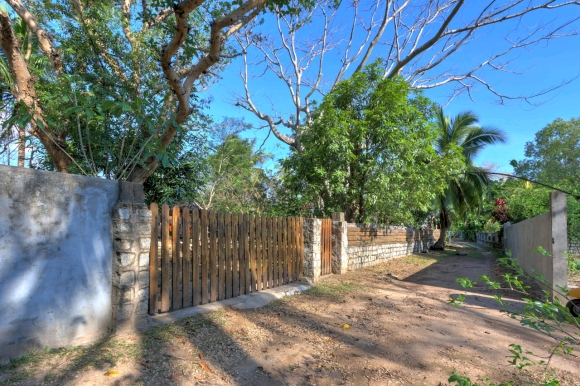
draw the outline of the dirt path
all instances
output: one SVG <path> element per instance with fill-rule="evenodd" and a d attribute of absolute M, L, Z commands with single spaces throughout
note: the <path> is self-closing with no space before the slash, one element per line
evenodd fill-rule
<path fill-rule="evenodd" d="M 456 277 L 468 277 L 475 280 L 481 274 L 494 275 L 494 258 L 469 247 L 467 256 L 454 256 L 455 251 L 414 255 L 340 276 L 328 276 L 306 293 L 277 301 L 269 306 L 253 310 L 227 309 L 152 329 L 145 334 L 109 338 L 89 348 L 65 349 L 26 358 L 17 366 L 0 368 L 0 384 L 16 384 L 141 385 L 340 385 L 445 385 L 454 368 L 479 383 L 485 375 L 496 382 L 514 379 L 518 385 L 527 385 L 543 376 L 536 370 L 517 371 L 507 363 L 509 344 L 514 343 L 543 357 L 554 346 L 552 341 L 500 313 L 491 293 L 484 289 L 465 291 L 454 282 Z M 579 358 L 557 357 L 550 362 L 563 380 L 562 385 L 578 385 Z M 448 305 L 449 296 L 466 292 L 466 307 L 460 308 Z M 105 376 L 109 370 L 117 371 L 119 375 Z"/>

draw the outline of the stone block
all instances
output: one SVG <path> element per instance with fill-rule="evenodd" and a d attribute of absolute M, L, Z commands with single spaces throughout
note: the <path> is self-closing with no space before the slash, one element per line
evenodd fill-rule
<path fill-rule="evenodd" d="M 118 320 L 123 320 L 130 319 L 133 313 L 133 304 L 131 303 L 126 303 L 128 304 L 124 304 L 119 308 L 118 312 L 117 317 Z"/>
<path fill-rule="evenodd" d="M 131 224 L 123 221 L 115 221 L 113 224 L 113 230 L 114 234 L 126 234 L 131 233 L 131 228 L 132 230 Z"/>
<path fill-rule="evenodd" d="M 149 253 L 145 252 L 141 252 L 139 255 L 139 266 L 142 267 L 148 267 L 149 265 Z"/>
<path fill-rule="evenodd" d="M 118 207 L 115 214 L 118 219 L 128 221 L 130 218 L 130 212 L 129 208 L 125 207 Z"/>
<path fill-rule="evenodd" d="M 131 248 L 132 244 L 130 240 L 123 239 L 117 238 L 114 243 L 115 245 L 115 250 L 120 251 L 129 251 Z"/>
<path fill-rule="evenodd" d="M 138 223 L 137 226 L 137 230 L 140 235 L 150 235 L 151 233 L 150 224 L 146 223 Z"/>
<path fill-rule="evenodd" d="M 138 275 L 138 278 L 139 288 L 147 288 L 149 285 L 149 272 L 147 271 L 140 271 Z"/>
<path fill-rule="evenodd" d="M 128 303 L 133 301 L 134 297 L 134 289 L 132 288 L 124 288 L 121 293 L 121 302 L 124 303 Z"/>
<path fill-rule="evenodd" d="M 141 250 L 145 250 L 149 251 L 151 244 L 151 238 L 149 237 L 141 237 L 139 240 L 139 245 Z"/>
<path fill-rule="evenodd" d="M 125 267 L 132 264 L 134 262 L 135 258 L 135 254 L 130 252 L 122 252 L 120 253 L 118 252 L 120 262 L 121 266 Z"/>
<path fill-rule="evenodd" d="M 120 281 L 119 283 L 121 287 L 130 287 L 134 285 L 135 283 L 135 273 L 132 271 L 126 271 L 121 273 L 120 277 Z"/>

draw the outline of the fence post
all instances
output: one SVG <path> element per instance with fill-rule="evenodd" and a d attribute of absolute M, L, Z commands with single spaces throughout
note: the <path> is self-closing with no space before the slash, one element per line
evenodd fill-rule
<path fill-rule="evenodd" d="M 567 211 L 566 194 L 556 191 L 550 192 L 550 210 L 551 222 L 552 248 L 551 252 L 552 256 L 552 293 L 554 298 L 557 294 L 556 292 L 561 292 L 557 287 L 567 287 L 568 281 L 567 272 L 568 272 L 566 252 L 568 248 L 567 233 Z M 566 302 L 565 298 L 559 296 L 561 302 Z"/>
<path fill-rule="evenodd" d="M 347 223 L 345 220 L 345 216 L 344 212 L 333 212 L 332 217 L 332 274 L 343 274 L 347 272 L 348 268 L 348 255 L 347 250 L 348 246 Z"/>
<path fill-rule="evenodd" d="M 312 284 L 320 277 L 322 264 L 321 257 L 321 241 L 322 220 L 314 218 L 304 218 L 304 255 L 303 278 L 308 282 Z"/>
<path fill-rule="evenodd" d="M 121 181 L 120 186 L 120 199 L 113 209 L 113 236 L 115 251 L 113 266 L 112 289 L 112 316 L 111 331 L 118 332 L 137 329 L 145 327 L 147 323 L 149 279 L 149 253 L 151 242 L 151 212 L 144 202 L 143 185 L 129 182 Z"/>

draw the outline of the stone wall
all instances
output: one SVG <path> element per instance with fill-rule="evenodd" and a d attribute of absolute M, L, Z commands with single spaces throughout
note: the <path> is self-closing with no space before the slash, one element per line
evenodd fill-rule
<path fill-rule="evenodd" d="M 378 228 L 368 227 L 362 229 L 367 229 L 372 236 L 357 238 L 354 233 L 349 234 L 349 244 L 347 248 L 348 262 L 348 270 L 354 270 L 369 266 L 375 265 L 390 259 L 401 257 L 414 253 L 425 251 L 432 245 L 433 245 L 439 236 L 439 230 L 420 230 L 402 227 L 388 227 Z M 349 224 L 349 230 L 356 225 Z"/>
<path fill-rule="evenodd" d="M 321 238 L 322 220 L 313 218 L 304 218 L 304 257 L 303 278 L 307 281 L 311 283 L 315 282 L 321 275 Z"/>
<path fill-rule="evenodd" d="M 112 268 L 114 256 L 112 232 L 112 210 L 119 197 L 119 182 L 109 180 L 0 165 L 0 308 L 2 312 L 0 319 L 0 362 L 21 355 L 27 350 L 33 348 L 56 347 L 88 343 L 97 339 L 110 330 L 112 299 Z"/>
<path fill-rule="evenodd" d="M 112 287 L 113 285 L 112 317 L 114 328 L 117 332 L 145 328 L 148 324 L 148 300 L 149 278 L 149 259 L 151 224 L 151 213 L 144 201 L 143 188 L 142 184 L 120 182 L 121 192 L 119 201 L 115 206 L 113 212 L 113 223 L 115 247 L 115 255 Z"/>

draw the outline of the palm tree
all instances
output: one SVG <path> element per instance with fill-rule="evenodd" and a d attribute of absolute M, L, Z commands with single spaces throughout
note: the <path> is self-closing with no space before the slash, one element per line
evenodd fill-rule
<path fill-rule="evenodd" d="M 489 177 L 486 170 L 475 165 L 472 161 L 480 151 L 488 145 L 506 142 L 506 136 L 504 132 L 492 127 L 482 127 L 478 125 L 479 119 L 475 113 L 468 111 L 457 114 L 453 119 L 445 116 L 441 107 L 436 115 L 436 124 L 439 134 L 435 146 L 436 150 L 441 154 L 451 146 L 458 146 L 464 156 L 465 168 L 465 173 L 451 178 L 449 185 L 442 194 L 438 195 L 435 201 L 436 208 L 439 213 L 441 231 L 439 239 L 430 249 L 443 250 L 446 232 L 451 226 L 453 218 L 466 214 L 468 210 L 481 204 L 483 195 L 489 180 Z"/>

